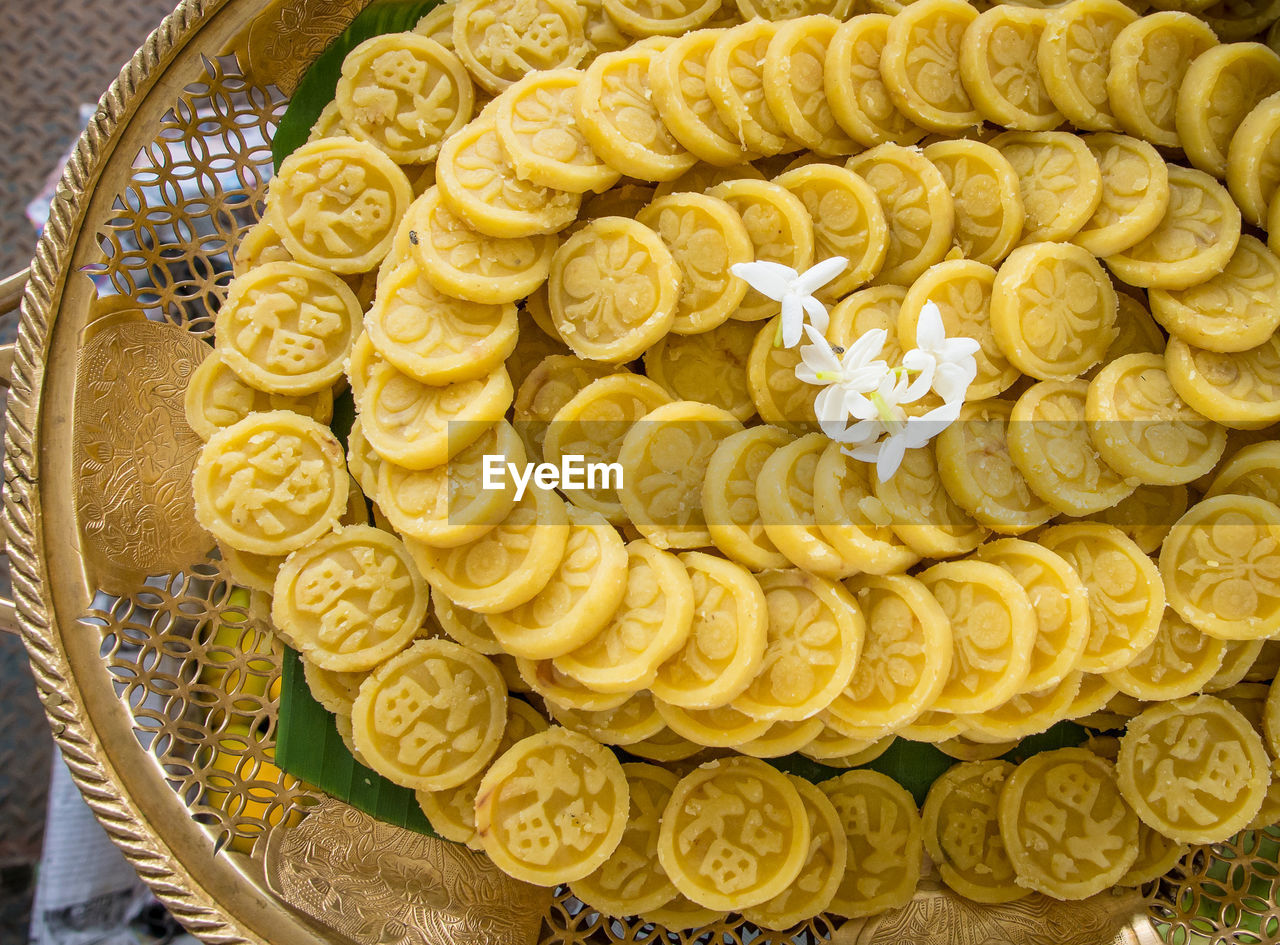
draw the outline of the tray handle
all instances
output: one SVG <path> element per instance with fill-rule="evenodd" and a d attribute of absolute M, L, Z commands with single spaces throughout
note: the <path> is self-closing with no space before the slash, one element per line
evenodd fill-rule
<path fill-rule="evenodd" d="M 0 280 L 0 319 L 18 311 L 30 274 L 29 267 Z M 17 634 L 19 630 L 16 608 L 12 598 L 0 596 L 0 632 Z M 7 392 L 10 386 L 10 375 L 13 365 L 15 347 L 13 343 L 0 345 L 0 388 Z"/>

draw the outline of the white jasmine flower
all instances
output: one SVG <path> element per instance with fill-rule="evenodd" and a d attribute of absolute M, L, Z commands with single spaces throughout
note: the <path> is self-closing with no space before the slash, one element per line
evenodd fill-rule
<path fill-rule="evenodd" d="M 962 402 L 948 402 L 920 416 L 908 416 L 904 413 L 892 426 L 879 422 L 881 432 L 888 432 L 884 439 L 866 437 L 869 431 L 857 431 L 858 424 L 852 429 L 864 438 L 842 446 L 842 451 L 854 458 L 875 464 L 879 481 L 886 482 L 896 472 L 904 458 L 906 450 L 922 448 L 957 419 Z M 862 421 L 873 430 L 879 421 Z"/>
<path fill-rule="evenodd" d="M 802 273 L 783 264 L 761 260 L 733 265 L 730 271 L 763 295 L 781 303 L 781 315 L 778 339 L 774 342 L 790 349 L 800 342 L 806 314 L 819 333 L 826 333 L 829 322 L 826 306 L 812 295 L 847 269 L 848 259 L 837 256 L 818 263 Z"/>
<path fill-rule="evenodd" d="M 928 300 L 922 307 L 916 334 L 916 348 L 904 354 L 902 366 L 912 371 L 919 371 L 918 381 L 928 377 L 927 387 L 931 387 L 945 401 L 962 400 L 968 387 L 976 377 L 976 354 L 980 347 L 976 340 L 966 337 L 947 338 L 938 305 Z"/>
<path fill-rule="evenodd" d="M 821 430 L 833 439 L 841 439 L 845 433 L 848 418 L 863 395 L 875 390 L 889 368 L 886 362 L 878 359 L 888 335 L 882 328 L 869 331 L 846 350 L 841 351 L 832 347 L 825 337 L 812 326 L 803 326 L 811 343 L 800 348 L 801 362 L 795 369 L 796 378 L 806 383 L 823 387 L 815 399 L 815 411 Z"/>

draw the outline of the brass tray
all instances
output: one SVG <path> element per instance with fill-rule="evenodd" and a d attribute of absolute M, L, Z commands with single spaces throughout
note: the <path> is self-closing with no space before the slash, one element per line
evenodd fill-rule
<path fill-rule="evenodd" d="M 54 735 L 77 783 L 112 837 L 171 911 L 206 942 L 339 943 L 673 942 L 1042 943 L 1275 941 L 1280 935 L 1275 839 L 1260 831 L 1190 853 L 1168 876 L 1145 887 L 1063 904 L 1036 895 L 1008 906 L 980 907 L 952 895 L 929 873 L 908 907 L 870 920 L 815 919 L 785 933 L 766 933 L 733 918 L 706 930 L 666 933 L 635 920 L 604 918 L 566 894 L 513 883 L 482 857 L 457 846 L 382 824 L 279 773 L 270 765 L 277 709 L 270 690 L 281 668 L 260 601 L 233 590 L 191 513 L 190 477 L 199 444 L 182 416 L 184 380 L 205 352 L 215 310 L 230 278 L 229 249 L 258 215 L 270 168 L 270 131 L 306 66 L 364 5 L 364 0 L 185 0 L 152 34 L 108 90 L 63 175 L 26 286 L 12 372 L 4 457 L 4 515 L 19 625 Z M 9 308 L 20 278 L 0 283 L 0 309 Z M 13 622 L 13 607 L 0 602 L 0 622 Z"/>

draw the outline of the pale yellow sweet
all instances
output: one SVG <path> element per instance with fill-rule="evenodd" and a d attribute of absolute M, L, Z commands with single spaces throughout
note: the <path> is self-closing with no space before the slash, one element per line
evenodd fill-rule
<path fill-rule="evenodd" d="M 932 594 L 951 623 L 953 652 L 948 679 L 930 707 L 935 711 L 973 714 L 1001 705 L 1024 688 L 1038 629 L 1036 613 L 1025 588 L 1007 570 L 986 562 L 967 560 L 938 564 L 921 573 L 919 579 Z"/>
<path fill-rule="evenodd" d="M 618 709 L 632 700 L 633 694 L 625 692 L 617 693 L 603 693 L 587 688 L 571 677 L 557 670 L 552 660 L 535 661 L 513 657 L 517 676 L 529 691 L 543 698 L 546 704 L 560 710 L 589 713 L 603 713 Z"/>
<path fill-rule="evenodd" d="M 1085 377 L 1091 378 L 1102 366 L 1126 354 L 1139 353 L 1157 353 L 1163 351 L 1168 343 L 1165 334 L 1155 321 L 1144 303 L 1126 292 L 1117 289 L 1117 320 L 1118 334 L 1107 351 L 1100 366 L 1086 373 Z"/>
<path fill-rule="evenodd" d="M 609 621 L 590 640 L 556 659 L 557 668 L 580 682 L 600 691 L 633 691 L 651 684 L 660 665 L 684 647 L 693 626 L 694 602 L 692 585 L 685 567 L 675 556 L 657 549 L 642 539 L 627 544 L 627 576 L 622 600 Z"/>
<path fill-rule="evenodd" d="M 830 767 L 845 769 L 868 764 L 883 755 L 896 739 L 896 735 L 888 735 L 872 741 L 843 734 L 842 730 L 846 727 L 842 720 L 835 718 L 827 709 L 816 717 L 822 722 L 822 730 L 800 749 L 801 753 L 814 760 L 820 761 Z"/>
<path fill-rule="evenodd" d="M 1139 139 L 1120 134 L 1100 133 L 1082 136 L 1082 140 L 1097 161 L 1101 175 L 1101 195 L 1097 208 L 1081 229 L 1071 238 L 1073 242 L 1099 257 L 1123 252 L 1152 234 L 1167 212 L 1171 193 L 1168 180 L 1168 167 L 1153 146 Z"/>
<path fill-rule="evenodd" d="M 439 292 L 452 297 L 487 304 L 498 304 L 517 301 L 528 296 L 546 281 L 558 240 L 549 234 L 508 238 L 487 236 L 467 225 L 441 201 L 438 188 L 432 187 L 410 207 L 405 218 L 410 227 L 410 257 L 416 261 L 425 279 Z"/>
<path fill-rule="evenodd" d="M 842 585 L 796 569 L 767 571 L 757 577 L 765 595 L 768 618 L 766 649 L 756 676 L 732 704 L 752 717 L 774 721 L 801 722 L 829 706 L 847 685 L 857 664 L 866 625 L 855 599 Z"/>
<path fill-rule="evenodd" d="M 976 714 L 967 714 L 960 717 L 966 726 L 965 736 L 972 740 L 1006 744 L 1047 731 L 1050 727 L 1067 718 L 1074 709 L 1084 675 L 1080 670 L 1074 670 L 1055 683 L 1036 691 L 1019 693 L 1000 705 Z"/>
<path fill-rule="evenodd" d="M 991 143 L 1010 163 L 1018 175 L 1025 215 L 1022 242 L 1070 240 L 1087 224 L 1099 206 L 1102 195 L 1102 176 L 1098 162 L 1079 136 L 1065 132 L 1043 131 L 1039 132 L 1006 132 L 992 139 Z"/>
<path fill-rule="evenodd" d="M 380 457 L 409 469 L 427 469 L 444 463 L 477 440 L 503 416 L 511 404 L 513 393 L 510 379 L 502 365 L 483 377 L 439 386 L 426 385 L 385 362 L 374 364 L 369 382 L 356 400 L 364 435 L 371 447 Z"/>
<path fill-rule="evenodd" d="M 1218 43 L 1211 27 L 1190 13 L 1170 10 L 1153 13 L 1139 18 L 1119 31 L 1111 47 L 1107 86 L 1110 102 L 1118 122 L 1126 132 L 1158 146 L 1176 148 L 1181 144 L 1175 117 L 1178 95 L 1192 61 Z"/>
<path fill-rule="evenodd" d="M 907 6 L 890 21 L 880 61 L 880 69 L 884 84 L 895 107 L 915 124 L 930 131 L 951 134 L 963 132 L 980 124 L 982 119 L 961 79 L 960 60 L 962 42 L 966 30 L 979 14 L 972 6 L 959 0 L 920 0 Z"/>
<path fill-rule="evenodd" d="M 1207 281 L 1222 271 L 1230 261 L 1240 239 L 1241 208 L 1224 187 L 1202 171 L 1168 165 L 1170 196 L 1168 209 L 1154 231 L 1147 237 L 1126 250 L 1106 257 L 1105 261 L 1113 273 L 1130 285 L 1158 289 L 1186 289 Z"/>
<path fill-rule="evenodd" d="M 603 7 L 609 18 L 626 34 L 637 37 L 660 36 L 680 36 L 707 24 L 721 12 L 721 0 L 684 0 L 674 5 L 660 3 L 655 0 L 604 0 Z"/>
<path fill-rule="evenodd" d="M 333 409 L 332 390 L 325 388 L 315 393 L 298 397 L 261 391 L 243 381 L 224 361 L 221 353 L 215 350 L 206 357 L 189 377 L 184 398 L 185 416 L 193 432 L 206 441 L 218 431 L 231 426 L 251 414 L 279 410 L 291 410 L 325 425 L 331 420 Z"/>
<path fill-rule="evenodd" d="M 891 17 L 884 14 L 861 13 L 840 24 L 828 46 L 823 74 L 826 99 L 836 121 L 853 140 L 864 147 L 872 147 L 888 141 L 904 145 L 914 144 L 926 133 L 894 107 L 880 72 L 880 60 L 887 38 Z"/>
<path fill-rule="evenodd" d="M 642 758 L 667 764 L 683 762 L 703 752 L 703 747 L 684 738 L 664 727 L 659 733 L 640 742 L 627 746 L 628 753 Z"/>
<path fill-rule="evenodd" d="M 899 728 L 898 733 L 900 737 L 913 741 L 939 744 L 953 741 L 968 730 L 968 726 L 963 718 L 948 712 L 926 710 L 912 722 Z"/>
<path fill-rule="evenodd" d="M 849 846 L 849 865 L 827 910 L 835 915 L 853 918 L 872 915 L 905 905 L 912 897 L 919 882 L 923 855 L 923 828 L 919 812 L 910 794 L 890 778 L 875 771 L 855 770 L 820 783 L 819 787 L 836 808 Z"/>
<path fill-rule="evenodd" d="M 658 107 L 662 122 L 673 137 L 701 161 L 714 166 L 728 167 L 738 164 L 749 156 L 732 130 L 723 122 L 708 92 L 706 77 L 708 59 L 722 31 L 701 28 L 679 37 L 650 62 L 648 77 L 654 101 Z"/>
<path fill-rule="evenodd" d="M 367 672 L 337 672 L 324 669 L 307 659 L 302 659 L 304 679 L 311 694 L 326 710 L 337 715 L 350 715 L 362 681 L 367 677 Z"/>
<path fill-rule="evenodd" d="M 658 843 L 658 860 L 680 893 L 711 909 L 738 910 L 763 903 L 784 891 L 801 872 L 809 850 L 810 830 L 804 806 L 796 787 L 781 772 L 754 758 L 733 757 L 701 765 L 678 783 L 662 818 Z"/>
<path fill-rule="evenodd" d="M 1088 383 L 1083 380 L 1068 381 L 1043 381 L 1029 387 L 1013 406 L 1008 427 L 1008 452 L 1032 492 L 1064 514 L 1082 516 L 1104 511 L 1117 505 L 1134 491 L 1135 484 L 1121 477 L 1098 456 L 1089 434 L 1085 412 Z"/>
<path fill-rule="evenodd" d="M 1227 642 L 1202 632 L 1188 623 L 1171 608 L 1165 610 L 1156 639 L 1125 668 L 1108 674 L 1108 679 L 1127 695 L 1150 702 L 1177 699 L 1201 691 L 1221 669 Z"/>
<path fill-rule="evenodd" d="M 278 233 L 263 219 L 244 230 L 239 236 L 232 257 L 232 270 L 234 276 L 239 276 L 260 265 L 271 262 L 293 261 L 292 255 L 284 245 Z"/>
<path fill-rule="evenodd" d="M 350 137 L 335 137 L 304 144 L 283 161 L 268 191 L 266 218 L 297 262 L 338 273 L 361 273 L 374 269 L 390 250 L 395 231 L 413 196 L 406 174 L 385 154 L 373 145 Z"/>
<path fill-rule="evenodd" d="M 905 574 L 879 577 L 864 576 L 852 579 L 846 585 L 853 594 L 866 621 L 865 638 L 858 662 L 847 686 L 828 706 L 829 723 L 847 736 L 876 740 L 912 722 L 933 704 L 948 679 L 952 658 L 952 636 L 950 620 L 930 591 L 918 580 Z"/>
<path fill-rule="evenodd" d="M 348 481 L 341 444 L 326 427 L 290 411 L 255 413 L 212 436 L 201 450 L 192 482 L 197 521 L 222 545 L 241 551 L 264 555 L 282 555 L 309 544 L 331 530 L 347 505 Z"/>
<path fill-rule="evenodd" d="M 735 0 L 732 5 L 736 6 L 743 20 L 755 17 L 778 21 L 819 14 L 828 15 L 840 20 L 847 18 L 853 9 L 853 0 Z"/>
<path fill-rule="evenodd" d="M 583 9 L 571 0 L 537 0 L 531 3 L 503 0 L 488 3 L 477 0 L 459 0 L 453 7 L 451 38 L 455 50 L 477 83 L 490 94 L 497 95 L 529 72 L 576 66 L 587 53 Z"/>
<path fill-rule="evenodd" d="M 1170 873 L 1191 850 L 1190 845 L 1177 843 L 1140 821 L 1138 837 L 1139 853 L 1132 866 L 1115 885 L 1122 887 L 1139 888 Z M 1267 827 L 1272 822 L 1268 818 Z"/>
<path fill-rule="evenodd" d="M 1228 147 L 1235 132 L 1250 111 L 1263 99 L 1280 90 L 1280 55 L 1261 43 L 1232 43 L 1208 49 L 1192 62 L 1178 91 L 1175 124 L 1182 147 L 1193 165 L 1221 179 L 1226 176 Z"/>
<path fill-rule="evenodd" d="M 1076 570 L 1088 593 L 1090 620 L 1089 639 L 1075 667 L 1091 673 L 1106 673 L 1121 669 L 1138 657 L 1156 638 L 1165 606 L 1165 586 L 1155 565 L 1137 545 L 1114 526 L 1091 523 L 1056 525 L 1041 533 L 1038 540 L 1045 547 L 1061 556 Z"/>
<path fill-rule="evenodd" d="M 1009 572 L 1026 591 L 1036 615 L 1037 629 L 1027 676 L 1022 687 L 1025 692 L 1036 692 L 1058 684 L 1074 670 L 1088 640 L 1090 631 L 1089 602 L 1087 590 L 1071 564 L 1059 555 L 1034 542 L 1017 539 L 1005 539 L 980 546 L 973 555 L 975 559 L 1000 566 Z"/>
<path fill-rule="evenodd" d="M 787 136 L 821 156 L 848 155 L 860 148 L 836 121 L 825 91 L 825 66 L 840 20 L 828 14 L 817 13 L 785 21 L 775 32 L 766 52 L 763 71 L 763 90 L 769 109 Z"/>
<path fill-rule="evenodd" d="M 963 139 L 949 139 L 932 142 L 924 150 L 924 155 L 939 171 L 952 194 L 955 217 L 955 242 L 966 258 L 991 266 L 997 265 L 1021 239 L 1025 218 L 1025 211 L 1017 173 L 1004 155 L 985 142 Z"/>
<path fill-rule="evenodd" d="M 340 528 L 289 556 L 279 570 L 274 582 L 271 621 L 307 659 L 324 669 L 341 672 L 367 671 L 404 648 L 415 637 L 426 615 L 429 601 L 429 589 L 414 567 L 402 543 L 390 534 L 364 524 Z"/>
<path fill-rule="evenodd" d="M 421 640 L 382 664 L 362 683 L 353 707 L 352 726 L 354 743 L 371 768 L 393 782 L 417 790 L 439 790 L 459 786 L 478 773 L 494 755 L 507 722 L 507 693 L 500 674 L 487 658 L 446 640 Z"/>
<path fill-rule="evenodd" d="M 474 105 L 474 87 L 461 61 L 453 52 L 426 36 L 404 32 L 379 35 L 360 43 L 345 56 L 334 96 L 346 134 L 374 144 L 399 164 L 425 164 L 435 159 L 442 141 L 469 121 Z"/>
<path fill-rule="evenodd" d="M 651 764 L 631 763 L 623 765 L 629 791 L 629 810 L 626 828 L 617 848 L 607 861 L 590 874 L 574 882 L 572 888 L 573 894 L 594 908 L 613 915 L 644 913 L 666 906 L 676 897 L 676 890 L 658 862 L 657 843 L 661 817 L 679 779 L 674 773 Z"/>
<path fill-rule="evenodd" d="M 552 699 L 545 699 L 547 710 L 555 720 L 566 727 L 591 737 L 603 744 L 627 746 L 641 742 L 656 735 L 663 730 L 665 724 L 655 700 L 647 690 L 639 690 L 626 697 L 625 701 L 612 708 L 596 710 L 561 705 Z"/>
<path fill-rule="evenodd" d="M 792 441 L 790 434 L 769 425 L 762 425 L 735 433 L 719 442 L 708 461 L 701 489 L 702 508 L 709 532 L 715 545 L 723 554 L 755 571 L 788 566 L 790 560 L 777 549 L 764 527 L 756 495 L 756 487 L 761 469 L 774 451 Z"/>
<path fill-rule="evenodd" d="M 375 366 L 385 360 L 379 354 L 367 334 L 362 329 L 353 343 L 350 354 L 344 366 L 344 373 L 354 398 L 358 399 L 370 382 Z M 359 416 L 355 422 L 359 423 Z"/>
<path fill-rule="evenodd" d="M 663 122 L 652 95 L 648 74 L 652 64 L 665 47 L 666 39 L 640 42 L 624 50 L 601 55 L 586 69 L 575 100 L 574 113 L 578 127 L 597 155 L 611 167 L 627 176 L 641 180 L 658 181 L 675 179 L 692 167 L 696 158 L 680 144 Z"/>
<path fill-rule="evenodd" d="M 1063 118 L 1049 94 L 1038 63 L 1038 49 L 1049 18 L 1046 11 L 1032 7 L 1004 5 L 985 10 L 965 29 L 960 48 L 960 69 L 962 81 L 976 108 L 986 120 L 1010 129 L 1028 131 L 1049 131 L 1062 124 Z"/>
<path fill-rule="evenodd" d="M 815 505 L 815 473 L 820 458 L 831 442 L 825 435 L 815 432 L 776 449 L 761 466 L 756 477 L 756 499 L 760 520 L 769 539 L 791 563 L 811 573 L 835 580 L 849 576 L 859 569 L 858 562 L 846 559 L 825 537 L 819 526 Z"/>
<path fill-rule="evenodd" d="M 1226 444 L 1226 429 L 1196 412 L 1177 395 L 1165 367 L 1165 358 L 1157 354 L 1130 354 L 1114 360 L 1090 381 L 1084 410 L 1091 440 L 1102 460 L 1120 475 L 1151 485 L 1176 485 L 1190 482 L 1210 471 L 1222 455 Z"/>
<path fill-rule="evenodd" d="M 484 616 L 456 605 L 442 593 L 435 593 L 432 597 L 433 614 L 445 633 L 455 641 L 481 654 L 493 656 L 497 656 L 503 653 L 502 647 L 494 637 Z"/>
<path fill-rule="evenodd" d="M 727 912 L 714 910 L 698 905 L 682 895 L 678 894 L 667 906 L 645 912 L 642 917 L 647 921 L 655 923 L 657 927 L 673 930 L 697 930 L 709 927 L 727 917 Z"/>
<path fill-rule="evenodd" d="M 1025 897 L 1030 891 L 1016 884 L 1014 871 L 1000 834 L 997 813 L 999 794 L 1014 767 L 1010 762 L 995 760 L 976 760 L 953 766 L 941 775 L 930 788 L 922 809 L 923 842 L 944 883 L 967 899 L 984 903 L 1006 903 Z"/>
<path fill-rule="evenodd" d="M 1276 504 L 1280 498 L 1280 442 L 1269 440 L 1246 446 L 1219 466 L 1205 497 L 1231 494 L 1254 496 Z"/>
<path fill-rule="evenodd" d="M 268 594 L 272 592 L 276 576 L 287 555 L 262 555 L 249 552 L 242 552 L 228 546 L 219 545 L 218 548 L 224 569 L 233 582 L 242 587 Z"/>
<path fill-rule="evenodd" d="M 545 187 L 518 179 L 503 149 L 496 130 L 496 109 L 488 108 L 443 143 L 436 165 L 436 185 L 444 205 L 471 228 L 494 238 L 517 238 L 555 233 L 569 225 L 576 218 L 581 202 L 581 195 Z M 541 2 L 566 2 L 562 0 L 537 0 Z"/>
<path fill-rule="evenodd" d="M 748 152 L 760 155 L 774 155 L 795 150 L 800 144 L 790 140 L 768 104 L 764 87 L 764 68 L 770 43 L 781 25 L 768 19 L 756 19 L 722 32 L 707 57 L 705 75 L 706 91 L 722 123 Z"/>
<path fill-rule="evenodd" d="M 1112 111 L 1107 85 L 1111 46 L 1120 31 L 1139 17 L 1133 9 L 1118 0 L 1074 0 L 1049 11 L 1047 22 L 1038 46 L 1037 59 L 1042 79 L 1053 103 L 1077 129 L 1098 131 L 1120 131 L 1120 126 Z"/>
<path fill-rule="evenodd" d="M 1271 249 L 1252 236 L 1246 234 L 1241 236 L 1234 252 L 1222 271 L 1200 284 L 1183 290 L 1152 289 L 1149 294 L 1153 316 L 1172 335 L 1188 344 L 1213 352 L 1243 353 L 1266 343 L 1280 325 L 1280 261 Z M 1234 363 L 1238 358 L 1224 359 Z"/>
<path fill-rule="evenodd" d="M 674 180 L 661 182 L 655 185 L 652 192 L 653 199 L 677 193 L 705 193 L 720 184 L 738 180 L 748 180 L 761 181 L 766 180 L 763 172 L 750 163 L 739 163 L 728 166 L 720 166 L 701 161 Z"/>
<path fill-rule="evenodd" d="M 619 363 L 636 357 L 667 333 L 673 324 L 682 283 L 681 270 L 657 234 L 636 220 L 609 216 L 591 221 L 562 244 L 553 258 L 547 294 L 556 330 L 575 353 L 584 358 Z M 601 291 L 602 284 L 610 287 L 610 291 Z"/>
<path fill-rule="evenodd" d="M 740 216 L 732 206 L 716 197 L 693 193 L 679 193 L 657 198 L 636 216 L 636 220 L 657 232 L 681 272 L 681 288 L 670 330 L 679 334 L 698 334 L 713 329 L 728 319 L 744 298 L 747 287 L 746 282 L 729 272 L 733 265 L 754 261 L 753 244 Z"/>
<path fill-rule="evenodd" d="M 544 588 L 560 565 L 570 530 L 565 504 L 554 492 L 534 487 L 528 490 L 502 522 L 475 541 L 455 548 L 433 548 L 409 538 L 406 544 L 418 569 L 434 587 L 459 606 L 482 613 L 494 613 L 512 609 L 528 601 Z"/>
<path fill-rule="evenodd" d="M 810 836 L 808 855 L 799 874 L 789 887 L 768 901 L 743 910 L 743 918 L 765 929 L 784 930 L 824 912 L 829 905 L 845 875 L 849 848 L 842 821 L 833 804 L 816 785 L 790 774 L 789 779 L 799 793 L 809 822 Z"/>
<path fill-rule="evenodd" d="M 1255 496 L 1223 494 L 1199 502 L 1175 523 L 1160 552 L 1160 567 L 1171 608 L 1202 632 L 1226 640 L 1266 638 L 1280 630 L 1280 507 Z"/>
<path fill-rule="evenodd" d="M 566 654 L 589 640 L 605 627 L 621 602 L 627 587 L 627 553 L 621 536 L 600 514 L 571 507 L 567 511 L 570 529 L 562 559 L 545 586 L 532 599 L 507 611 L 486 615 L 490 628 L 507 653 L 531 660 L 549 659 Z"/>
<path fill-rule="evenodd" d="M 773 724 L 767 720 L 758 720 L 729 705 L 706 709 L 682 708 L 657 700 L 658 714 L 671 731 L 701 746 L 712 748 L 729 748 L 738 749 L 742 745 L 765 734 Z"/>
<path fill-rule="evenodd" d="M 679 556 L 691 579 L 694 605 L 691 629 L 682 649 L 660 666 L 651 686 L 654 695 L 665 702 L 685 708 L 707 709 L 727 705 L 743 692 L 760 670 L 765 656 L 769 618 L 767 600 L 759 581 L 742 565 L 699 552 L 690 552 Z"/>
<path fill-rule="evenodd" d="M 875 473 L 870 465 L 846 456 L 838 443 L 828 441 L 814 469 L 812 489 L 814 516 L 823 538 L 844 562 L 867 574 L 892 574 L 904 571 L 919 560 L 919 555 L 899 538 L 890 526 L 890 514 L 873 492 L 871 478 Z"/>
<path fill-rule="evenodd" d="M 1065 748 L 1041 753 L 1023 762 L 1007 777 L 998 802 L 999 829 L 1018 885 L 1061 899 L 1082 899 L 1110 887 L 1125 874 L 1137 856 L 1138 820 L 1121 795 L 1113 764 L 1082 748 Z"/>
<path fill-rule="evenodd" d="M 555 726 L 520 741 L 496 760 L 482 779 L 476 798 L 476 832 L 485 852 L 501 870 L 520 880 L 544 886 L 580 880 L 602 866 L 618 847 L 628 823 L 629 787 L 621 765 L 609 750 L 588 737 Z"/>
<path fill-rule="evenodd" d="M 264 263 L 234 280 L 216 319 L 217 350 L 224 364 L 254 388 L 272 393 L 303 396 L 326 390 L 341 376 L 345 359 L 349 356 L 361 318 L 359 302 L 343 281 L 333 274 L 296 262 Z"/>
<path fill-rule="evenodd" d="M 477 441 L 461 451 L 445 464 L 420 471 L 408 470 L 389 462 L 380 462 L 377 472 L 377 495 L 380 510 L 400 534 L 438 548 L 456 547 L 476 540 L 505 519 L 516 503 L 516 487 L 510 476 L 504 474 L 493 488 L 483 487 L 486 456 L 500 457 L 503 462 L 524 466 L 526 458 L 524 447 L 514 429 L 504 420 L 488 429 Z"/>
<path fill-rule="evenodd" d="M 703 333 L 692 335 L 667 334 L 644 354 L 645 373 L 669 394 L 673 400 L 700 400 L 726 410 L 744 423 L 756 414 L 756 409 L 747 384 L 747 364 L 750 351 L 758 332 L 756 326 L 734 319 Z"/>
<path fill-rule="evenodd" d="M 357 415 L 348 437 L 347 464 L 351 477 L 370 500 L 376 503 L 377 499 L 378 478 L 383 461 L 368 443 L 363 434 L 363 425 Z"/>
<path fill-rule="evenodd" d="M 1155 705 L 1131 720 L 1122 739 L 1117 766 L 1120 790 L 1144 823 L 1179 843 L 1207 843 L 1224 841 L 1249 823 L 1262 804 L 1270 779 L 1270 766 L 1262 740 L 1244 715 L 1220 698 L 1202 695 Z"/>
<path fill-rule="evenodd" d="M 1100 710 L 1118 693 L 1118 689 L 1103 676 L 1086 672 L 1082 677 L 1076 697 L 1067 713 L 1068 718 L 1080 721 Z"/>
<path fill-rule="evenodd" d="M 886 481 L 881 481 L 877 473 L 869 472 L 873 493 L 887 513 L 889 527 L 907 546 L 920 556 L 934 558 L 954 557 L 965 554 L 977 547 L 987 535 L 987 531 L 953 501 L 943 486 L 933 449 L 908 450 L 898 471 Z"/>
<path fill-rule="evenodd" d="M 1169 380 L 1181 398 L 1199 413 L 1229 428 L 1252 430 L 1263 429 L 1280 420 L 1280 342 L 1280 336 L 1274 335 L 1255 348 L 1238 354 L 1217 353 L 1191 346 L 1177 338 L 1170 339 L 1165 358 Z"/>
<path fill-rule="evenodd" d="M 525 444 L 529 456 L 540 460 L 543 455 L 543 445 L 552 419 L 577 393 L 596 380 L 624 370 L 612 364 L 590 361 L 566 354 L 553 354 L 539 361 L 518 387 L 513 406 L 514 425 Z M 530 332 L 526 329 L 521 336 L 521 344 Z"/>
<path fill-rule="evenodd" d="M 778 721 L 770 723 L 766 731 L 757 737 L 739 744 L 736 750 L 741 754 L 763 759 L 781 758 L 796 753 L 815 738 L 825 725 L 819 714 L 800 721 Z"/>
<path fill-rule="evenodd" d="M 696 548 L 712 545 L 701 503 L 701 486 L 710 457 L 720 441 L 744 428 L 739 421 L 723 409 L 694 401 L 677 401 L 652 409 L 641 422 L 632 426 L 624 436 L 617 458 L 624 474 L 618 493 L 625 514 L 645 538 L 660 548 Z"/>
<path fill-rule="evenodd" d="M 1256 225 L 1266 225 L 1269 221 L 1269 209 L 1280 180 L 1280 138 L 1276 135 L 1280 128 L 1280 92 L 1265 98 L 1248 113 L 1233 132 L 1227 152 L 1226 181 L 1232 196 L 1248 221 Z"/>
<path fill-rule="evenodd" d="M 817 427 L 816 398 L 821 388 L 803 381 L 796 375 L 796 367 L 801 364 L 800 345 L 787 349 L 778 343 L 781 327 L 780 314 L 760 327 L 748 355 L 747 372 L 748 389 L 759 416 L 765 422 L 793 434 L 805 434 Z"/>

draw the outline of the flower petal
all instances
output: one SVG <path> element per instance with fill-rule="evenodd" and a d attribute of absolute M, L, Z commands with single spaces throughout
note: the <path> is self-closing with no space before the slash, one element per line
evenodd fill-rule
<path fill-rule="evenodd" d="M 811 294 L 824 286 L 845 271 L 848 265 L 847 257 L 840 256 L 833 256 L 816 264 L 797 277 L 795 287 L 800 291 L 806 294 Z"/>
<path fill-rule="evenodd" d="M 843 360 L 846 368 L 864 365 L 876 358 L 880 355 L 887 340 L 887 331 L 883 329 L 872 329 L 865 332 L 847 348 Z"/>
<path fill-rule="evenodd" d="M 889 438 L 882 444 L 876 462 L 877 479 L 881 482 L 887 482 L 899 468 L 904 458 L 907 447 L 907 441 L 905 436 L 899 434 Z"/>
<path fill-rule="evenodd" d="M 771 261 L 757 260 L 749 263 L 737 263 L 730 267 L 730 272 L 747 282 L 752 288 L 775 301 L 781 301 L 798 274 L 793 268 Z"/>
<path fill-rule="evenodd" d="M 936 351 L 946 340 L 945 331 L 939 307 L 930 300 L 925 302 L 921 309 L 917 324 L 916 337 L 916 343 L 918 347 L 927 351 Z"/>
<path fill-rule="evenodd" d="M 811 323 L 821 332 L 825 333 L 829 325 L 829 314 L 824 304 L 811 296 L 800 296 L 800 302 L 804 310 L 809 316 Z"/>
<path fill-rule="evenodd" d="M 797 297 L 790 293 L 785 293 L 781 299 L 782 306 L 781 313 L 782 339 L 784 347 L 791 348 L 798 344 L 801 340 L 803 328 L 803 310 Z"/>

